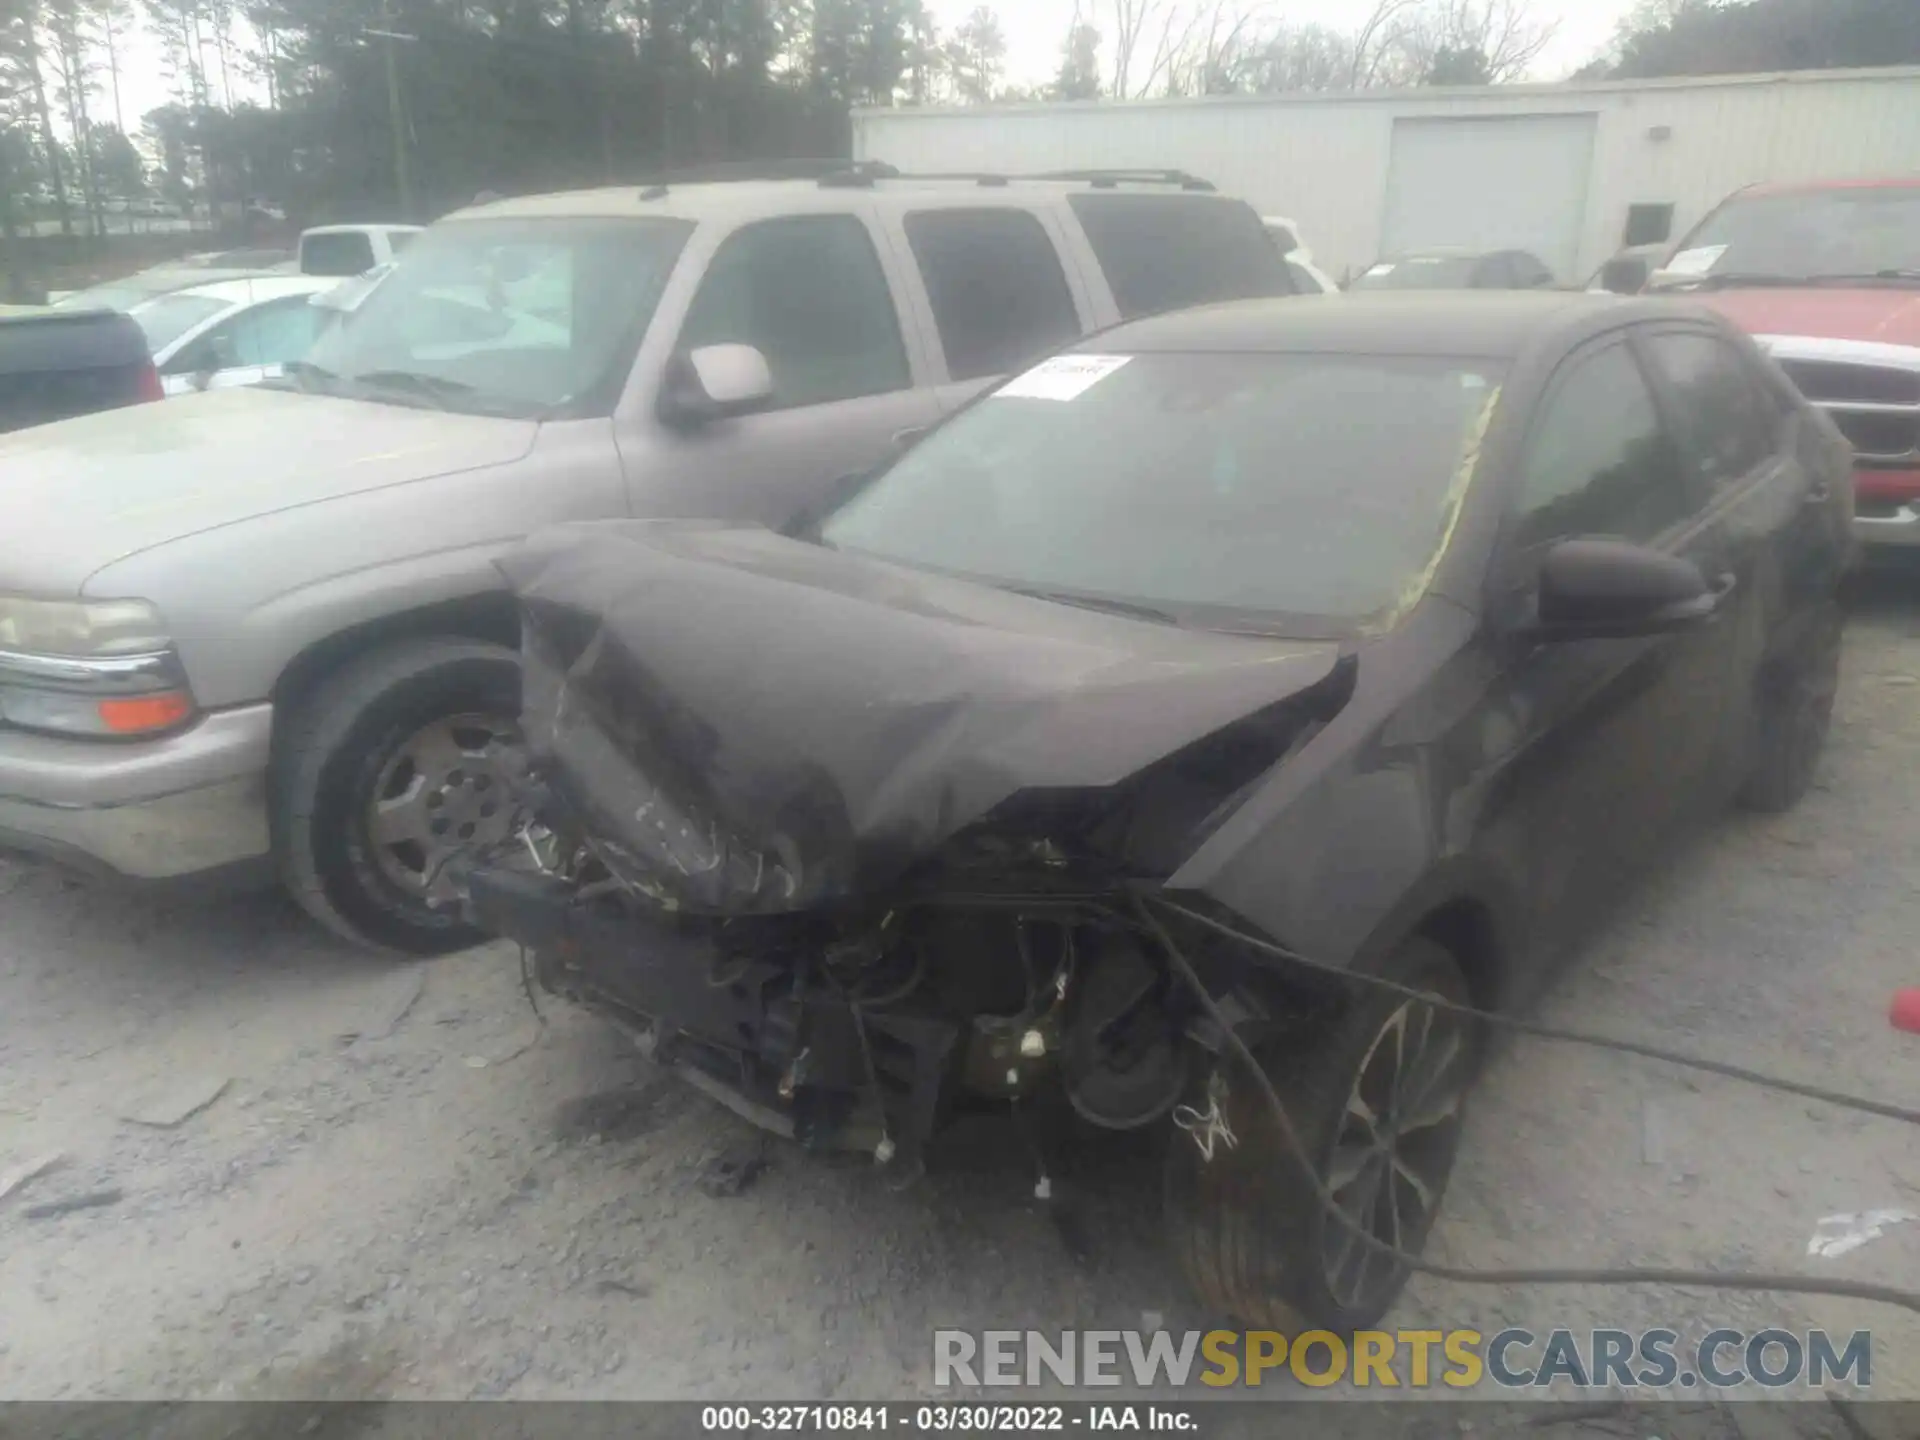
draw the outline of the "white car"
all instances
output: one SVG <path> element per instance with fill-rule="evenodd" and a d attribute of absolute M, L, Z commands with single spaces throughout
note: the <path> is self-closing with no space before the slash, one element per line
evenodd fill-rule
<path fill-rule="evenodd" d="M 1262 216 L 1262 223 L 1282 253 L 1296 291 L 1303 294 L 1339 292 L 1337 284 L 1314 264 L 1311 250 L 1301 241 L 1298 223 L 1286 217 Z"/>
<path fill-rule="evenodd" d="M 281 373 L 285 362 L 302 358 L 327 321 L 327 312 L 311 303 L 314 297 L 341 283 L 335 278 L 300 275 L 276 275 L 211 282 L 174 291 L 134 305 L 129 312 L 143 330 L 167 395 L 250 384 Z"/>

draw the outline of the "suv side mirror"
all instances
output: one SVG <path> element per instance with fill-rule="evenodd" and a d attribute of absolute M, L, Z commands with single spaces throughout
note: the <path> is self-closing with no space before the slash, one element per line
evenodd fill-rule
<path fill-rule="evenodd" d="M 1537 621 L 1532 637 L 1544 641 L 1647 637 L 1682 630 L 1710 618 L 1732 586 L 1713 587 L 1691 561 L 1623 541 L 1575 538 L 1554 546 L 1542 560 L 1537 591 Z"/>
<path fill-rule="evenodd" d="M 741 344 L 720 344 L 697 348 L 674 357 L 669 364 L 659 403 L 661 419 L 676 428 L 693 429 L 721 420 L 765 410 L 775 399 L 771 370 L 765 355 L 753 346 Z"/>

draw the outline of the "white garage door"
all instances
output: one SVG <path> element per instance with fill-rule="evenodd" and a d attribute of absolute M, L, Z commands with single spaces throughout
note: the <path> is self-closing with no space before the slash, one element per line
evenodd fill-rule
<path fill-rule="evenodd" d="M 1511 248 L 1532 251 L 1565 282 L 1575 278 L 1595 140 L 1595 114 L 1481 118 L 1420 118 L 1395 121 L 1381 249 L 1383 256 L 1439 249 L 1486 251 Z"/>

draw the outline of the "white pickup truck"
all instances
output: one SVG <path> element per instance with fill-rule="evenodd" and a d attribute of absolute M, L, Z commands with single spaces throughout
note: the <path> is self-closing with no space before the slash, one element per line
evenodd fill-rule
<path fill-rule="evenodd" d="M 302 232 L 298 244 L 297 267 L 300 273 L 315 276 L 347 278 L 393 262 L 422 227 L 402 224 L 342 224 L 312 227 Z"/>

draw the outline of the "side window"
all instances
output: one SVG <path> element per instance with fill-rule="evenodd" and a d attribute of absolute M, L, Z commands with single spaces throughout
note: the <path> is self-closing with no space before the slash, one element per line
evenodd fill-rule
<path fill-rule="evenodd" d="M 234 367 L 242 363 L 237 357 L 236 320 L 228 320 L 206 332 L 176 353 L 164 368 L 168 375 L 182 374 L 197 375 Z"/>
<path fill-rule="evenodd" d="M 1776 449 L 1779 413 L 1742 357 L 1728 343 L 1704 333 L 1666 332 L 1648 336 L 1648 346 L 1658 370 L 1672 391 L 1677 421 L 1688 461 L 1713 485 L 1737 483 L 1770 458 Z"/>
<path fill-rule="evenodd" d="M 715 255 L 691 305 L 679 342 L 683 350 L 725 342 L 756 346 L 768 359 L 779 409 L 822 404 L 909 389 L 912 379 L 898 320 L 877 253 L 864 225 L 854 216 L 792 217 L 753 224 L 728 237 Z"/>
<path fill-rule="evenodd" d="M 1499 289 L 1516 288 L 1520 282 L 1511 256 L 1503 252 L 1486 257 L 1477 264 L 1470 284 L 1474 288 Z"/>
<path fill-rule="evenodd" d="M 1283 258 L 1257 214 L 1243 202 L 1216 196 L 1095 191 L 1070 195 L 1069 204 L 1086 235 L 1124 318 L 1128 319 L 1220 301 L 1288 294 L 1291 290 Z"/>
<path fill-rule="evenodd" d="M 232 364 L 242 366 L 279 364 L 302 357 L 317 335 L 317 322 L 321 314 L 302 296 L 259 306 L 234 319 L 224 328 L 231 332 Z"/>
<path fill-rule="evenodd" d="M 1516 283 L 1521 288 L 1545 288 L 1553 285 L 1556 281 L 1553 274 L 1538 258 L 1523 252 L 1516 252 L 1512 258 L 1516 276 Z"/>
<path fill-rule="evenodd" d="M 912 253 L 924 278 L 953 380 L 965 380 L 1006 373 L 1078 337 L 1081 328 L 1072 295 L 1052 242 L 1038 218 L 1018 209 L 929 210 L 908 215 L 904 222 Z"/>
<path fill-rule="evenodd" d="M 1628 346 L 1619 341 L 1576 361 L 1563 374 L 1534 418 L 1524 453 L 1516 544 L 1521 550 L 1580 535 L 1613 536 L 1640 542 L 1650 541 L 1691 514 L 1696 507 L 1671 440 L 1664 429 L 1651 392 Z"/>

